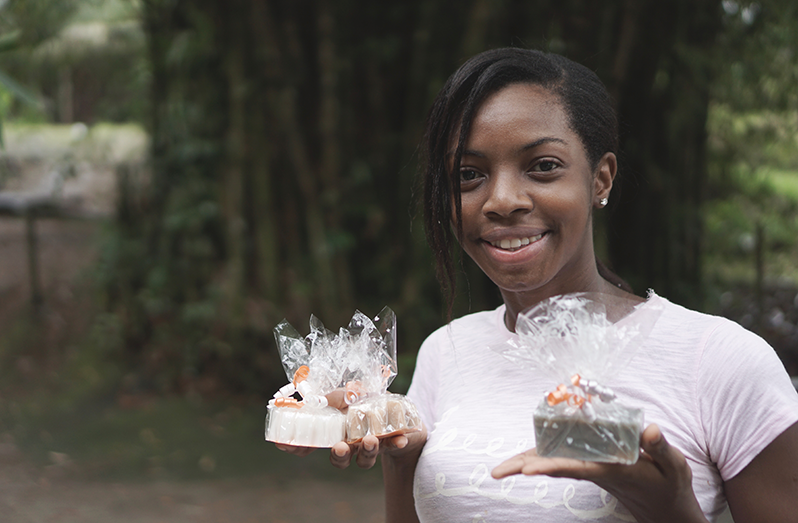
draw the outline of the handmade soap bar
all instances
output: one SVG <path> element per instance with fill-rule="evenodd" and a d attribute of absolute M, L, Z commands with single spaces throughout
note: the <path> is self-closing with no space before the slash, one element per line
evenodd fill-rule
<path fill-rule="evenodd" d="M 414 404 L 404 396 L 397 394 L 384 394 L 367 399 L 349 406 L 347 414 L 347 441 L 351 443 L 358 441 L 367 435 L 373 435 L 379 437 L 386 437 L 421 430 L 421 419 Z"/>
<path fill-rule="evenodd" d="M 589 420 L 581 412 L 563 404 L 551 406 L 544 400 L 534 413 L 534 419 L 537 454 L 543 457 L 563 457 L 598 462 L 634 464 L 639 456 L 639 442 L 641 429 L 643 422 L 643 410 L 624 407 L 614 402 L 610 404 L 598 404 L 595 408 L 595 419 Z"/>
<path fill-rule="evenodd" d="M 337 409 L 331 407 L 313 408 L 278 407 L 269 405 L 267 411 L 265 437 L 267 441 L 292 445 L 310 447 L 331 447 L 336 443 L 344 440 L 346 434 L 345 430 L 346 416 Z"/>

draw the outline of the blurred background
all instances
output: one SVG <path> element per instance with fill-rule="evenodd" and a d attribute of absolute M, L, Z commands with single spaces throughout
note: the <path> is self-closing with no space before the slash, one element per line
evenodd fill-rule
<path fill-rule="evenodd" d="M 677 303 L 731 318 L 770 341 L 792 376 L 798 373 L 798 6 L 789 0 L 736 1 L 728 0 L 383 0 L 0 0 L 0 514 L 14 522 L 382 521 L 380 470 L 333 472 L 322 451 L 303 461 L 283 455 L 263 441 L 264 405 L 285 380 L 270 330 L 285 317 L 304 334 L 311 312 L 336 331 L 359 309 L 371 317 L 387 304 L 399 317 L 400 374 L 391 389 L 404 393 L 412 375 L 415 353 L 423 338 L 445 321 L 444 306 L 419 218 L 418 148 L 427 108 L 449 74 L 476 52 L 505 45 L 560 52 L 598 72 L 616 101 L 622 130 L 620 186 L 597 222 L 597 247 L 603 260 L 643 295 L 649 287 Z M 501 298 L 479 270 L 463 260 L 455 314 L 495 307 Z"/>

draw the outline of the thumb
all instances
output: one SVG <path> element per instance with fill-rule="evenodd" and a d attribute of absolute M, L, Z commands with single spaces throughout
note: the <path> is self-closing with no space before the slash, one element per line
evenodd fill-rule
<path fill-rule="evenodd" d="M 689 470 L 685 457 L 679 450 L 669 444 L 657 424 L 651 424 L 643 432 L 641 436 L 641 447 L 645 452 L 658 466 L 666 475 L 671 472 L 683 473 Z"/>

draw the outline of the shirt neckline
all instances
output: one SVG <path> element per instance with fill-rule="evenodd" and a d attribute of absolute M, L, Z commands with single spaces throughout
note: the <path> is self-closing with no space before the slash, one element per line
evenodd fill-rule
<path fill-rule="evenodd" d="M 646 299 L 635 307 L 634 311 L 629 314 L 617 323 L 622 324 L 628 321 L 633 317 L 639 314 L 640 311 L 661 302 L 665 299 L 661 297 L 652 289 L 649 288 Z M 494 310 L 494 318 L 493 320 L 501 331 L 509 337 L 518 337 L 518 334 L 509 330 L 506 325 L 504 319 L 506 311 L 506 304 L 503 303 Z"/>

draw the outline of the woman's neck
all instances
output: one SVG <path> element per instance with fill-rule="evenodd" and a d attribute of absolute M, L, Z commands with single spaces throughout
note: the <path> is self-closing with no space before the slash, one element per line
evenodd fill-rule
<path fill-rule="evenodd" d="M 578 285 L 543 288 L 524 292 L 501 291 L 506 308 L 504 321 L 507 328 L 510 332 L 515 332 L 516 321 L 518 314 L 548 298 L 559 295 L 578 292 L 594 292 L 626 297 L 644 301 L 643 299 L 629 293 L 613 285 L 596 273 L 595 277 L 586 282 L 582 282 Z"/>

